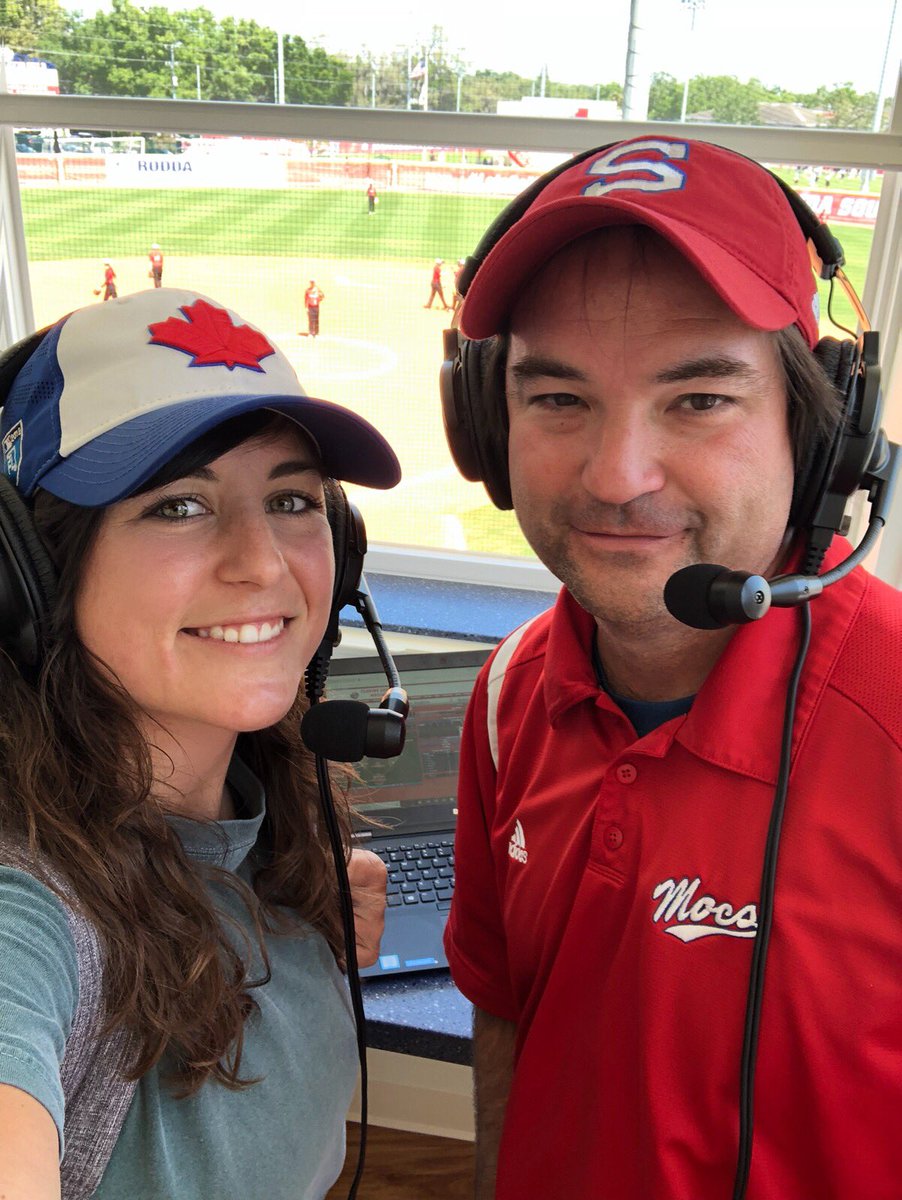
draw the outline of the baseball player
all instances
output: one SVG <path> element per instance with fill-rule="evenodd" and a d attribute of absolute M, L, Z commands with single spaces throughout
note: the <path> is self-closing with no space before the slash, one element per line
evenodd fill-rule
<path fill-rule="evenodd" d="M 116 274 L 109 259 L 103 260 L 104 276 L 103 284 L 98 288 L 94 289 L 94 295 L 99 296 L 103 293 L 103 302 L 117 298 Z"/>
<path fill-rule="evenodd" d="M 153 243 L 148 256 L 151 265 L 149 275 L 153 279 L 154 287 L 159 289 L 162 285 L 163 265 L 163 254 L 158 243 Z"/>
<path fill-rule="evenodd" d="M 423 307 L 428 309 L 432 307 L 433 301 L 437 296 L 444 311 L 449 311 L 451 307 L 447 303 L 444 296 L 442 280 L 442 268 L 444 260 L 437 258 L 434 262 L 431 278 L 430 291 L 428 302 Z"/>
<path fill-rule="evenodd" d="M 315 338 L 319 335 L 319 327 L 320 307 L 325 298 L 325 294 L 317 285 L 315 280 L 311 279 L 305 292 L 304 299 L 308 325 L 308 336 Z"/>

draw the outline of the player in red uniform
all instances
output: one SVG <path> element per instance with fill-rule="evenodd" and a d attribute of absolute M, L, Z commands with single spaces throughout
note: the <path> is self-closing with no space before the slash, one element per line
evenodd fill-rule
<path fill-rule="evenodd" d="M 374 214 L 378 200 L 377 190 L 373 181 L 369 180 L 367 184 L 366 193 L 368 205 L 368 214 Z"/>
<path fill-rule="evenodd" d="M 94 295 L 99 295 L 103 292 L 103 302 L 117 298 L 116 273 L 109 260 L 103 260 L 104 274 L 104 278 L 102 286 L 94 290 Z"/>
<path fill-rule="evenodd" d="M 901 600 L 897 590 L 850 566 L 808 606 L 775 609 L 748 624 L 728 625 L 717 596 L 737 597 L 714 566 L 719 592 L 680 581 L 663 589 L 678 570 L 705 561 L 764 576 L 838 568 L 851 547 L 834 535 L 849 488 L 825 471 L 832 447 L 853 454 L 862 395 L 874 396 L 873 369 L 857 373 L 857 343 L 820 341 L 806 236 L 816 237 L 821 258 L 834 255 L 815 216 L 793 208 L 774 176 L 748 159 L 700 142 L 649 136 L 572 159 L 475 258 L 473 281 L 462 278 L 462 360 L 448 428 L 459 460 L 475 462 L 498 506 L 513 507 L 532 548 L 565 585 L 555 606 L 503 641 L 477 683 L 462 737 L 455 894 L 445 941 L 454 981 L 474 1004 L 478 1200 L 715 1200 L 738 1195 L 750 1200 L 897 1200 L 902 1169 L 902 969 L 902 811 Z M 855 475 L 879 501 L 893 473 L 885 442 L 868 436 Z M 754 578 L 746 603 L 763 605 L 770 585 Z M 837 414 L 854 381 L 848 424 Z"/>
<path fill-rule="evenodd" d="M 162 279 L 164 259 L 159 244 L 153 242 L 148 257 L 151 265 L 150 272 L 150 276 L 153 280 L 155 289 L 162 287 Z"/>
<path fill-rule="evenodd" d="M 308 324 L 308 335 L 315 339 L 319 334 L 319 312 L 321 303 L 325 300 L 325 295 L 312 278 L 305 293 L 304 300 Z"/>
<path fill-rule="evenodd" d="M 424 306 L 424 308 L 432 308 L 433 301 L 437 296 L 445 312 L 452 308 L 446 302 L 443 291 L 442 276 L 443 259 L 436 259 L 433 266 L 431 278 L 430 291 L 428 302 Z"/>

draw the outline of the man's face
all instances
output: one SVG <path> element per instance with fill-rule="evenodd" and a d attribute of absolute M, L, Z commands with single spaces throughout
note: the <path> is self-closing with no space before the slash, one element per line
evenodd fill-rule
<path fill-rule="evenodd" d="M 600 622 L 633 624 L 671 620 L 663 604 L 663 587 L 673 571 L 701 561 L 766 574 L 778 562 L 794 484 L 785 387 L 774 335 L 747 327 L 672 247 L 655 236 L 637 242 L 631 230 L 617 227 L 579 240 L 556 255 L 535 278 L 512 314 L 505 381 L 510 421 L 509 456 L 513 501 L 523 531 L 540 558 Z"/>

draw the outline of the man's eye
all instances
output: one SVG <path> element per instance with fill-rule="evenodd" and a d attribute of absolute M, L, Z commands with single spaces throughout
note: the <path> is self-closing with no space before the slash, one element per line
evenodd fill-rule
<path fill-rule="evenodd" d="M 731 402 L 729 398 L 721 394 L 701 393 L 694 393 L 681 397 L 681 404 L 695 411 L 709 411 L 728 404 Z"/>
<path fill-rule="evenodd" d="M 533 397 L 531 402 L 536 405 L 544 406 L 553 409 L 558 409 L 572 407 L 579 404 L 579 399 L 575 395 L 568 393 L 543 393 Z"/>

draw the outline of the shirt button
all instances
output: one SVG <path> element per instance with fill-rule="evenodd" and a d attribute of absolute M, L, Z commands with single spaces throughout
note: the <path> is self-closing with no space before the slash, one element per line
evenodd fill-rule
<path fill-rule="evenodd" d="M 616 769 L 616 777 L 621 783 L 628 784 L 635 782 L 637 775 L 637 770 L 632 764 L 628 763 L 620 764 Z"/>
<path fill-rule="evenodd" d="M 622 829 L 619 825 L 611 824 L 606 829 L 604 835 L 605 846 L 610 850 L 617 850 L 622 846 L 624 838 Z"/>

